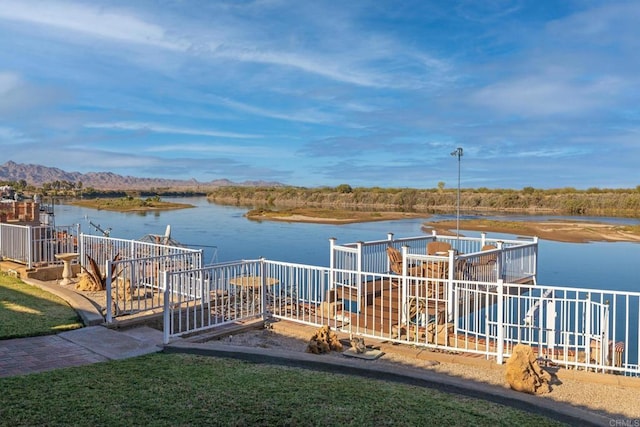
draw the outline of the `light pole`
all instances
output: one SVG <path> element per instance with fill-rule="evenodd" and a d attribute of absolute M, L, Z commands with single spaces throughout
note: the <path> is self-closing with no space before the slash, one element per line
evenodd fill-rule
<path fill-rule="evenodd" d="M 457 200 L 457 204 L 456 227 L 456 239 L 459 239 L 459 232 L 460 210 L 460 178 L 461 158 L 463 155 L 463 148 L 459 147 L 451 153 L 452 156 L 456 156 L 458 160 L 458 177 Z"/>

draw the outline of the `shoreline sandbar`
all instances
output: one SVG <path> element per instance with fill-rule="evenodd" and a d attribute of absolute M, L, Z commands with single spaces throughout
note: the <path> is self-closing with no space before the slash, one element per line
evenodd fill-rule
<path fill-rule="evenodd" d="M 535 236 L 545 240 L 574 243 L 601 242 L 629 242 L 640 243 L 640 225 L 620 225 L 597 222 L 562 220 L 534 221 L 510 221 L 479 219 L 460 220 L 460 230 L 502 233 L 526 236 Z M 426 231 L 434 229 L 440 234 L 455 234 L 456 224 L 455 220 L 426 222 L 423 227 Z"/>

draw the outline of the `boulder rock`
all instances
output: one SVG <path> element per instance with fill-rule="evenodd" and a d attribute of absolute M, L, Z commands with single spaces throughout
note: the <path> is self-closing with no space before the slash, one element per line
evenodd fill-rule
<path fill-rule="evenodd" d="M 319 354 L 323 353 L 327 353 L 331 351 L 342 351 L 343 347 L 336 334 L 331 330 L 330 326 L 326 325 L 320 328 L 311 338 L 308 343 L 306 351 L 309 353 Z"/>
<path fill-rule="evenodd" d="M 77 276 L 78 277 L 78 281 L 76 285 L 76 290 L 93 292 L 100 291 L 105 290 L 100 283 L 96 283 L 96 281 L 92 279 L 87 273 L 82 273 Z"/>
<path fill-rule="evenodd" d="M 364 342 L 364 338 L 351 336 L 350 341 L 351 347 L 352 349 L 355 353 L 360 354 L 365 353 L 367 350 L 366 346 Z"/>
<path fill-rule="evenodd" d="M 511 389 L 532 394 L 541 394 L 550 392 L 550 387 L 551 375 L 542 369 L 539 365 L 531 347 L 523 344 L 517 344 L 513 349 L 511 357 L 506 361 L 506 379 Z"/>

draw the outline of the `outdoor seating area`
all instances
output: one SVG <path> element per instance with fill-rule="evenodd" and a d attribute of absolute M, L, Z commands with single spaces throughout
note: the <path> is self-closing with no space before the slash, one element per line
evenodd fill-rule
<path fill-rule="evenodd" d="M 391 246 L 387 246 L 387 252 L 389 259 L 389 263 L 391 272 L 401 275 L 403 274 L 403 263 L 402 254 L 398 250 Z M 424 272 L 423 268 L 418 265 L 414 264 L 407 267 L 407 274 L 411 276 L 422 276 Z"/>
<path fill-rule="evenodd" d="M 427 244 L 427 255 L 448 256 L 448 251 L 452 249 L 451 243 L 440 241 L 432 241 Z"/>
<path fill-rule="evenodd" d="M 56 262 L 70 266 L 90 256 L 101 269 L 105 286 L 103 294 L 106 323 L 151 313 L 165 316 L 164 341 L 231 323 L 272 317 L 310 325 L 327 325 L 355 335 L 459 352 L 482 354 L 500 363 L 517 341 L 529 343 L 554 363 L 605 372 L 626 372 L 638 366 L 637 346 L 620 339 L 621 333 L 633 336 L 638 332 L 615 322 L 630 317 L 623 310 L 639 306 L 640 294 L 591 291 L 587 294 L 560 287 L 549 288 L 536 285 L 537 238 L 513 240 L 440 236 L 435 234 L 397 239 L 391 235 L 385 240 L 340 245 L 330 239 L 330 268 L 259 259 L 201 266 L 201 252 L 143 242 L 83 235 L 76 237 L 82 252 L 53 252 Z M 68 271 L 62 278 L 75 280 Z"/>
<path fill-rule="evenodd" d="M 451 248 L 450 244 L 443 242 L 430 242 L 427 246 L 427 254 L 445 258 L 433 260 L 429 260 L 408 264 L 406 275 L 414 277 L 425 277 L 437 279 L 446 279 L 448 274 L 449 267 L 448 252 Z M 401 252 L 392 246 L 388 246 L 386 250 L 389 260 L 390 271 L 399 275 L 403 275 L 403 257 Z"/>
<path fill-rule="evenodd" d="M 266 286 L 265 298 L 272 300 L 272 289 L 280 282 L 277 278 L 257 276 L 253 275 L 249 276 L 239 276 L 229 279 L 229 283 L 234 290 L 234 293 L 240 303 L 241 306 L 246 306 L 247 309 L 253 311 L 260 305 L 262 296 L 263 295 L 262 291 Z"/>

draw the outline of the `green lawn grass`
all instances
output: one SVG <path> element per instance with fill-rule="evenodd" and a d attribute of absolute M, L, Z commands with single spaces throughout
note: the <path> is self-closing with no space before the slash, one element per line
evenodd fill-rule
<path fill-rule="evenodd" d="M 201 356 L 160 353 L 141 357 L 9 378 L 0 378 L 0 425 L 21 426 L 46 425 L 50 426 L 213 425 L 289 425 L 293 426 L 360 425 L 380 426 L 387 425 L 558 425 L 551 420 L 489 402 L 423 388 L 345 375 Z M 0 272 L 0 339 L 48 334 L 82 326 L 76 314 L 63 300 Z"/>
<path fill-rule="evenodd" d="M 178 425 L 201 425 L 380 426 L 389 425 L 412 426 L 435 425 L 529 425 L 533 426 L 560 425 L 552 420 L 493 403 L 440 392 L 430 389 L 352 376 L 195 355 L 159 353 L 136 358 L 65 369 L 19 377 L 0 378 L 0 424 L 13 426 L 28 425 L 126 426 L 137 425 L 171 426 Z"/>
<path fill-rule="evenodd" d="M 9 276 L 5 273 L 0 273 L 0 339 L 4 339 L 53 334 L 62 331 L 82 327 L 82 323 L 77 314 L 66 302 L 58 297 L 31 285 L 26 284 L 20 280 Z"/>

